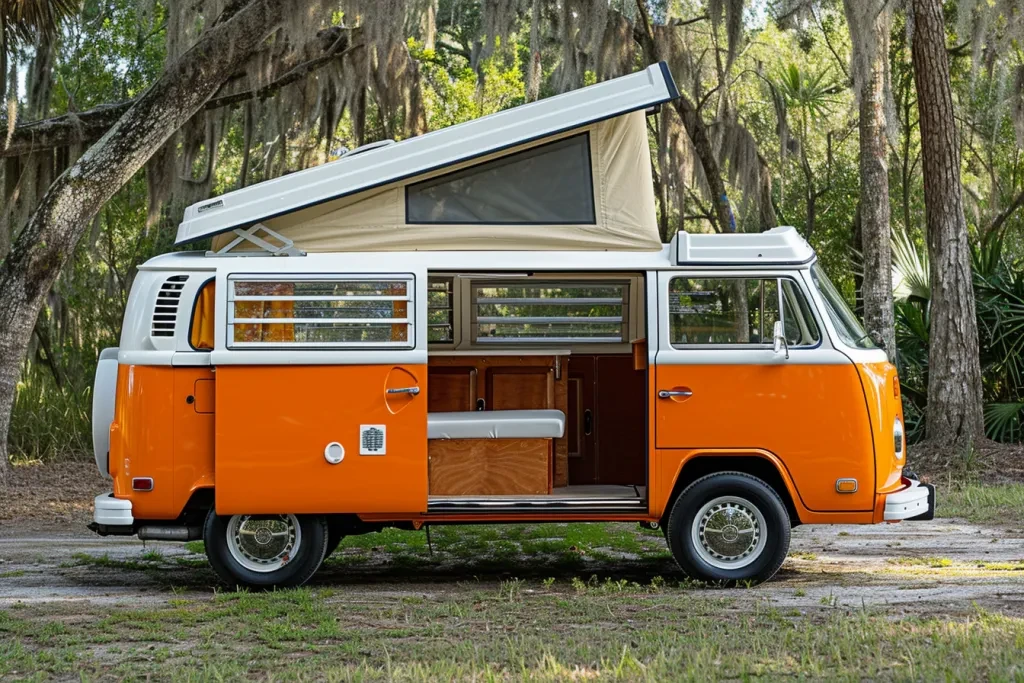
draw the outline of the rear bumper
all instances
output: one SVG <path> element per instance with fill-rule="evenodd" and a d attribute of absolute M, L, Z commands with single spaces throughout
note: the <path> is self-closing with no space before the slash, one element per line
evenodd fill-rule
<path fill-rule="evenodd" d="M 930 484 L 923 484 L 915 479 L 905 479 L 906 487 L 897 492 L 886 494 L 883 521 L 922 520 L 928 520 L 934 518 L 935 504 L 935 493 L 934 486 Z"/>
<path fill-rule="evenodd" d="M 94 515 L 93 520 L 95 524 L 101 527 L 131 527 L 135 522 L 132 511 L 132 501 L 123 499 L 115 498 L 111 492 L 95 496 L 94 503 Z"/>

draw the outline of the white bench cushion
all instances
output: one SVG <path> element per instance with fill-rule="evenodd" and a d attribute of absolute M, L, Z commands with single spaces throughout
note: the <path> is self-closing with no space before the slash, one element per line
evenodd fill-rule
<path fill-rule="evenodd" d="M 497 411 L 446 412 L 428 414 L 428 439 L 487 439 L 510 438 L 560 438 L 565 432 L 565 414 L 558 410 L 505 410 Z"/>

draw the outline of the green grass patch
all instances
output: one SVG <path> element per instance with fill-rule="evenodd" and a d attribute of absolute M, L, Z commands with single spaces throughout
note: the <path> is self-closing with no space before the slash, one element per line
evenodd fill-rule
<path fill-rule="evenodd" d="M 953 566 L 953 562 L 950 558 L 930 557 L 903 557 L 899 558 L 892 558 L 886 561 L 890 564 L 900 566 L 926 567 L 933 568 L 945 568 Z"/>
<path fill-rule="evenodd" d="M 1010 523 L 1024 521 L 1024 484 L 985 485 L 974 483 L 961 483 L 939 488 L 937 498 L 936 516 L 948 518 L 962 518 L 975 523 Z"/>
<path fill-rule="evenodd" d="M 1024 620 L 980 610 L 955 618 L 894 617 L 885 611 L 839 609 L 831 595 L 812 608 L 781 611 L 758 599 L 740 606 L 716 591 L 694 591 L 664 584 L 640 585 L 628 581 L 580 579 L 578 587 L 558 581 L 512 579 L 495 584 L 457 583 L 395 593 L 393 588 L 379 591 L 308 588 L 260 594 L 224 593 L 142 609 L 77 605 L 36 605 L 0 612 L 0 677 L 210 679 L 367 680 L 564 680 L 595 679 L 648 681 L 780 679 L 877 680 L 1013 679 L 1020 674 L 1019 648 L 1024 639 Z"/>

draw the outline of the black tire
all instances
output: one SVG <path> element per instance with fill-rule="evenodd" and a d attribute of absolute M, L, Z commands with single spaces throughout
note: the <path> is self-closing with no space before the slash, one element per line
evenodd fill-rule
<path fill-rule="evenodd" d="M 730 585 L 740 582 L 762 583 L 774 576 L 786 558 L 790 543 L 790 519 L 785 505 L 777 492 L 761 479 L 741 472 L 723 472 L 705 476 L 690 484 L 675 501 L 669 514 L 666 535 L 669 547 L 677 563 L 689 577 L 706 582 Z M 712 560 L 728 565 L 729 561 L 710 557 L 711 553 L 698 547 L 693 537 L 696 518 L 705 506 L 723 497 L 740 499 L 759 512 L 764 522 L 762 531 L 764 540 L 754 559 L 744 565 L 733 568 L 714 565 Z M 757 521 L 755 512 L 750 518 Z"/>
<path fill-rule="evenodd" d="M 290 557 L 284 565 L 272 571 L 255 571 L 245 566 L 233 555 L 228 536 L 230 525 L 235 516 L 220 516 L 210 509 L 205 522 L 203 532 L 205 549 L 210 563 L 222 580 L 231 587 L 263 590 L 301 586 L 309 580 L 321 565 L 326 553 L 328 537 L 328 525 L 324 516 L 310 515 L 295 516 L 300 534 L 300 540 L 294 556 Z"/>
<path fill-rule="evenodd" d="M 333 554 L 341 542 L 345 538 L 340 525 L 336 523 L 328 523 L 328 535 L 326 545 L 325 559 Z"/>

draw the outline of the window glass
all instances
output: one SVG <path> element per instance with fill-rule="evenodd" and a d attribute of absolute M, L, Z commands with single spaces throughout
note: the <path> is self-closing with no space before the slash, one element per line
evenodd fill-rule
<path fill-rule="evenodd" d="M 673 345 L 727 345 L 738 344 L 771 345 L 774 324 L 779 318 L 779 298 L 777 280 L 735 278 L 725 279 L 701 279 L 673 278 L 669 288 L 670 340 Z"/>
<path fill-rule="evenodd" d="M 454 341 L 453 330 L 453 278 L 431 277 L 428 281 L 428 342 L 433 343 L 450 343 Z"/>
<path fill-rule="evenodd" d="M 406 190 L 407 222 L 437 224 L 595 224 L 595 214 L 588 134 L 581 134 L 408 186 Z"/>
<path fill-rule="evenodd" d="M 628 311 L 629 287 L 627 282 L 548 282 L 532 280 L 528 282 L 504 283 L 474 283 L 473 288 L 473 341 L 480 343 L 528 343 L 532 342 L 591 343 L 623 343 L 628 341 Z"/>
<path fill-rule="evenodd" d="M 407 279 L 360 280 L 353 279 L 281 280 L 248 280 L 232 278 L 229 302 L 229 346 L 242 348 L 276 345 L 334 348 L 366 346 L 413 346 L 412 325 L 412 302 L 413 282 L 411 277 Z"/>
<path fill-rule="evenodd" d="M 193 308 L 189 342 L 193 349 L 203 351 L 211 351 L 214 346 L 214 317 L 215 295 L 215 280 L 210 280 L 201 287 Z"/>
<path fill-rule="evenodd" d="M 827 313 L 833 324 L 842 342 L 850 347 L 867 349 L 877 347 L 865 331 L 856 316 L 850 309 L 839 292 L 827 277 L 818 264 L 814 264 L 811 269 L 812 279 L 822 296 Z"/>
<path fill-rule="evenodd" d="M 805 346 L 817 344 L 820 340 L 820 332 L 809 304 L 797 285 L 794 281 L 787 279 L 782 279 L 783 305 L 783 320 L 787 342 L 791 346 Z"/>

